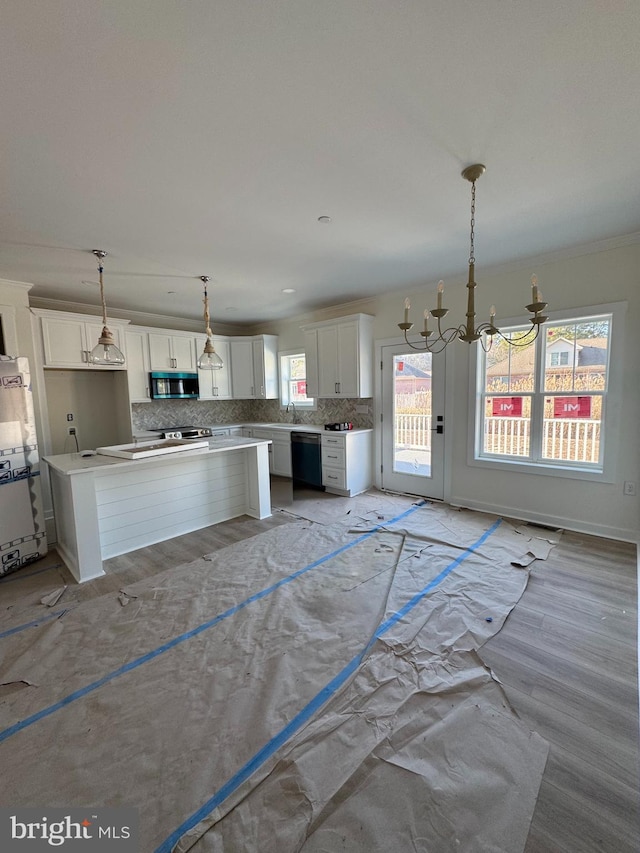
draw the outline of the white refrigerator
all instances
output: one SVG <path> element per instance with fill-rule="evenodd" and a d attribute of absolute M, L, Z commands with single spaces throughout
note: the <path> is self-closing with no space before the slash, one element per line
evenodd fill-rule
<path fill-rule="evenodd" d="M 33 406 L 33 394 L 28 360 L 22 357 L 12 358 L 0 355 L 0 578 L 41 558 L 48 552 L 44 518 L 38 449 Z"/>

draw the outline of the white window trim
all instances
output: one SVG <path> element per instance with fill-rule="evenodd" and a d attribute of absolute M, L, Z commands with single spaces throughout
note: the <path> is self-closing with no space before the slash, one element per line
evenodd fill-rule
<path fill-rule="evenodd" d="M 605 442 L 602 468 L 567 466 L 509 459 L 496 459 L 476 456 L 476 452 L 480 439 L 480 419 L 478 415 L 478 389 L 481 360 L 478 356 L 479 343 L 471 347 L 469 357 L 469 406 L 467 460 L 469 466 L 507 472 L 532 474 L 570 479 L 608 483 L 617 482 L 618 455 L 620 427 L 622 416 L 622 385 L 624 350 L 624 331 L 627 302 L 624 301 L 549 312 L 547 321 L 551 324 L 565 320 L 608 314 L 612 315 L 607 392 L 605 400 L 606 408 Z M 525 317 L 501 319 L 500 324 L 502 328 L 529 324 Z"/>
<path fill-rule="evenodd" d="M 283 351 L 278 351 L 277 355 L 278 361 L 279 389 L 279 402 L 281 411 L 287 411 L 290 404 L 283 402 L 284 394 L 284 390 L 288 381 L 288 377 L 283 376 L 281 366 L 283 357 L 287 357 L 304 354 L 304 347 L 300 348 Z M 302 404 L 293 404 L 299 411 L 313 411 L 317 410 L 317 398 L 310 398 L 311 402 Z"/>

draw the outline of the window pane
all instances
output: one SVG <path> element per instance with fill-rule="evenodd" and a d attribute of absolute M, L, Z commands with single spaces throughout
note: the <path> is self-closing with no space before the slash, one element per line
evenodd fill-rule
<path fill-rule="evenodd" d="M 546 327 L 547 332 L 546 341 L 544 390 L 548 392 L 604 391 L 606 387 L 610 323 L 609 318 L 600 321 L 566 324 L 556 324 Z"/>
<path fill-rule="evenodd" d="M 432 353 L 409 353 L 394 356 L 394 426 L 393 471 L 430 477 L 431 473 L 432 398 L 431 393 Z"/>
<path fill-rule="evenodd" d="M 600 463 L 601 432 L 603 400 L 602 395 L 580 395 L 562 396 L 557 395 L 550 397 L 545 397 L 542 452 L 543 459 L 570 462 Z"/>
<path fill-rule="evenodd" d="M 306 363 L 304 355 L 291 356 L 289 360 L 290 374 L 290 379 L 299 379 L 304 380 L 306 376 Z"/>
<path fill-rule="evenodd" d="M 494 341 L 490 350 L 486 353 L 485 362 L 485 391 L 489 393 L 503 393 L 512 392 L 517 394 L 534 391 L 535 341 L 525 346 L 513 346 L 500 339 Z M 506 337 L 517 340 L 527 330 L 523 329 L 505 333 Z"/>
<path fill-rule="evenodd" d="M 531 409 L 531 396 L 509 397 L 485 397 L 484 408 L 483 452 L 487 454 L 495 454 L 522 457 L 530 455 Z"/>
<path fill-rule="evenodd" d="M 289 401 L 295 403 L 301 403 L 308 402 L 308 399 L 306 395 L 306 379 L 295 379 L 289 381 Z"/>
<path fill-rule="evenodd" d="M 306 364 L 305 355 L 303 354 L 285 355 L 280 355 L 280 385 L 281 405 L 286 406 L 293 405 L 309 408 L 314 408 L 314 399 L 306 395 Z"/>

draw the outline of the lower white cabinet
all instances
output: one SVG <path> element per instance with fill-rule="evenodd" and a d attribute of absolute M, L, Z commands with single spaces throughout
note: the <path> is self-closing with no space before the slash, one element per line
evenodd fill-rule
<path fill-rule="evenodd" d="M 345 496 L 351 496 L 361 493 L 372 485 L 373 467 L 373 430 L 339 433 L 330 431 L 322 434 L 321 445 L 322 483 L 327 491 Z"/>
<path fill-rule="evenodd" d="M 242 428 L 243 435 L 257 439 L 270 441 L 269 450 L 269 469 L 270 473 L 280 476 L 292 478 L 291 435 L 290 430 L 273 430 L 255 426 Z"/>
<path fill-rule="evenodd" d="M 273 433 L 272 446 L 272 473 L 283 477 L 292 478 L 291 435 L 289 431 L 279 431 Z"/>

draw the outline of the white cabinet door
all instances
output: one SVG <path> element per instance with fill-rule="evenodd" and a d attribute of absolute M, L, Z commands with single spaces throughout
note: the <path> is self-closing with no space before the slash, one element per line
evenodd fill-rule
<path fill-rule="evenodd" d="M 337 327 L 329 326 L 317 329 L 318 353 L 318 397 L 335 397 L 338 392 L 338 340 Z"/>
<path fill-rule="evenodd" d="M 148 336 L 147 332 L 140 332 L 126 329 L 125 336 L 127 378 L 130 402 L 145 402 L 150 400 Z"/>
<path fill-rule="evenodd" d="M 254 399 L 254 368 L 252 339 L 246 340 L 232 340 L 230 345 L 232 380 L 232 394 L 234 399 Z"/>
<path fill-rule="evenodd" d="M 255 339 L 252 343 L 253 371 L 254 383 L 254 396 L 259 399 L 264 399 L 266 391 L 265 388 L 265 374 L 264 347 L 263 342 Z"/>
<path fill-rule="evenodd" d="M 187 372 L 195 372 L 196 368 L 195 349 L 193 339 L 190 335 L 181 336 L 154 332 L 149 332 L 149 349 L 151 370 L 158 371 L 164 371 L 179 370 Z"/>
<path fill-rule="evenodd" d="M 229 345 L 227 341 L 223 339 L 212 338 L 215 351 L 223 361 L 223 367 L 218 370 L 204 370 L 198 369 L 199 385 L 199 399 L 203 400 L 214 399 L 231 399 L 231 378 Z M 206 336 L 202 335 L 195 340 L 196 353 L 199 358 L 205 346 Z"/>
<path fill-rule="evenodd" d="M 289 438 L 286 442 L 275 438 L 272 445 L 272 472 L 277 475 L 292 478 L 292 473 L 291 443 Z"/>
<path fill-rule="evenodd" d="M 46 366 L 73 367 L 86 366 L 88 356 L 84 324 L 75 320 L 41 317 L 41 323 L 44 351 L 44 361 Z"/>
<path fill-rule="evenodd" d="M 358 352 L 359 342 L 358 325 L 354 323 L 346 323 L 337 327 L 337 346 L 338 368 L 337 391 L 336 396 L 353 398 L 358 397 L 358 379 L 359 361 Z"/>
<path fill-rule="evenodd" d="M 197 364 L 195 353 L 194 343 L 191 336 L 172 336 L 171 341 L 172 352 L 175 368 L 182 371 L 195 372 Z"/>
<path fill-rule="evenodd" d="M 319 397 L 318 334 L 316 329 L 311 329 L 304 332 L 304 343 L 306 367 L 306 396 L 315 398 Z"/>
<path fill-rule="evenodd" d="M 150 363 L 151 370 L 160 371 L 165 371 L 173 369 L 173 360 L 171 345 L 171 336 L 167 334 L 155 333 L 148 334 Z"/>

